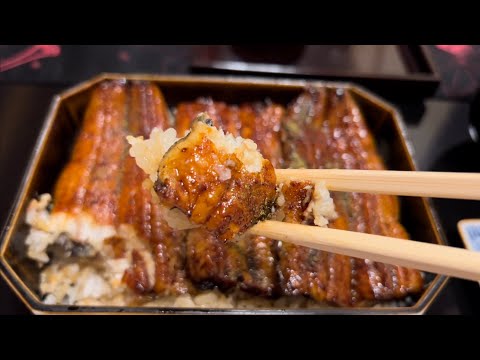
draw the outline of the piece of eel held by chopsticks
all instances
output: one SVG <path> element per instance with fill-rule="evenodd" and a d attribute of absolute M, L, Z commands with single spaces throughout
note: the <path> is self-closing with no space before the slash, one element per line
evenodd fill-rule
<path fill-rule="evenodd" d="M 242 233 L 259 221 L 268 217 L 272 212 L 277 195 L 275 169 L 269 160 L 265 159 L 257 149 L 257 145 L 251 140 L 227 134 L 213 126 L 207 114 L 201 113 L 193 121 L 191 131 L 183 138 L 177 140 L 175 130 L 169 129 L 164 132 L 158 129 L 154 129 L 149 140 L 141 138 L 127 138 L 132 146 L 130 152 L 137 160 L 138 165 L 149 174 L 154 184 L 153 188 L 161 204 L 171 211 L 169 224 L 177 228 L 202 227 L 220 239 L 226 241 Z"/>

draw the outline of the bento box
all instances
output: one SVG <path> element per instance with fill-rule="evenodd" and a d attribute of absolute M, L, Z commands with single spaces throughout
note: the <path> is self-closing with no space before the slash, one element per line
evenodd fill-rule
<path fill-rule="evenodd" d="M 142 74 L 103 74 L 77 85 L 55 96 L 40 133 L 7 223 L 1 234 L 0 253 L 0 269 L 7 282 L 33 313 L 38 314 L 239 314 L 423 314 L 438 295 L 448 279 L 444 276 L 425 273 L 423 290 L 418 294 L 409 298 L 408 303 L 391 302 L 365 307 L 342 307 L 326 305 L 315 308 L 226 308 L 153 306 L 73 305 L 55 305 L 44 301 L 39 290 L 39 266 L 28 257 L 25 240 L 30 230 L 25 220 L 27 208 L 31 200 L 41 194 L 50 193 L 69 158 L 90 98 L 96 86 L 106 80 L 121 81 L 147 81 L 159 86 L 169 108 L 173 108 L 181 102 L 194 101 L 198 98 L 208 96 L 215 100 L 231 104 L 268 100 L 286 107 L 307 88 L 330 89 L 348 92 L 360 109 L 375 140 L 378 150 L 388 169 L 413 171 L 416 167 L 400 113 L 392 106 L 373 94 L 355 84 L 316 81 L 278 80 L 255 78 L 200 76 L 170 76 Z M 428 199 L 413 197 L 401 197 L 400 202 L 400 221 L 407 231 L 411 239 L 438 244 L 446 244 L 435 214 Z"/>

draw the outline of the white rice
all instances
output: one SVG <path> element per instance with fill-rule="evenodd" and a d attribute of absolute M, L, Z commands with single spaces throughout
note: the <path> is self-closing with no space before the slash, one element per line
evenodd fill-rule
<path fill-rule="evenodd" d="M 255 142 L 249 139 L 245 139 L 240 136 L 235 137 L 229 133 L 225 134 L 224 131 L 200 122 L 196 125 L 200 127 L 200 131 L 204 132 L 215 145 L 220 152 L 230 154 L 235 154 L 237 158 L 241 161 L 247 171 L 251 173 L 257 173 L 261 171 L 264 159 L 258 150 Z"/>
<path fill-rule="evenodd" d="M 79 263 L 65 264 L 60 264 L 58 259 L 43 269 L 40 275 L 40 291 L 45 297 L 44 302 L 50 304 L 88 305 L 94 303 L 98 305 L 111 304 L 114 297 L 117 305 L 126 306 L 129 291 L 122 280 L 125 270 L 132 265 L 131 251 L 135 248 L 142 256 L 146 265 L 149 282 L 153 285 L 155 278 L 155 266 L 152 253 L 138 236 L 131 225 L 123 224 L 118 227 L 98 225 L 90 215 L 86 213 L 73 215 L 61 212 L 50 213 L 47 209 L 51 201 L 51 194 L 43 194 L 38 200 L 34 199 L 30 202 L 26 216 L 27 223 L 31 226 L 30 231 L 25 241 L 27 248 L 27 256 L 42 265 L 50 261 L 47 251 L 48 246 L 56 243 L 62 245 L 65 237 L 77 243 L 88 247 L 92 251 L 84 253 L 87 257 L 78 259 Z M 118 236 L 125 240 L 126 258 L 114 259 L 113 249 L 103 241 L 112 236 Z M 87 261 L 94 265 L 79 265 Z M 67 254 L 60 262 L 68 260 Z"/>
<path fill-rule="evenodd" d="M 313 215 L 314 224 L 321 227 L 325 227 L 329 224 L 329 220 L 333 220 L 337 218 L 338 214 L 336 213 L 334 203 L 326 186 L 324 181 L 319 181 L 314 184 L 314 188 L 312 196 L 309 204 L 307 208 L 304 213 L 305 216 L 308 217 Z"/>
<path fill-rule="evenodd" d="M 44 300 L 49 303 L 66 304 L 76 304 L 80 301 L 84 301 L 90 299 L 96 299 L 113 295 L 113 290 L 109 283 L 93 268 L 87 266 L 83 267 L 75 263 L 62 266 L 57 264 L 52 265 L 48 267 L 41 273 L 40 280 L 40 291 L 44 294 L 49 294 Z"/>
<path fill-rule="evenodd" d="M 324 181 L 319 181 L 314 183 L 314 185 L 307 185 L 303 188 L 307 190 L 307 194 L 303 200 L 303 205 L 309 204 L 304 212 L 304 216 L 306 220 L 313 220 L 314 225 L 322 227 L 326 227 L 330 220 L 335 220 L 338 216 L 335 210 L 335 205 L 326 186 Z M 276 202 L 276 209 L 272 217 L 275 221 L 283 221 L 285 216 L 283 208 L 285 204 L 285 197 L 283 193 L 283 188 L 285 184 L 282 183 L 278 185 L 278 194 Z"/>
<path fill-rule="evenodd" d="M 323 308 L 329 306 L 325 303 L 320 303 L 302 296 L 297 296 L 281 297 L 277 299 L 269 299 L 247 294 L 237 290 L 230 294 L 226 295 L 217 290 L 206 290 L 197 295 L 181 295 L 177 297 L 163 297 L 144 304 L 147 307 L 161 307 L 184 308 L 226 309 L 289 309 L 312 308 Z"/>
<path fill-rule="evenodd" d="M 48 246 L 58 242 L 61 234 L 65 234 L 70 238 L 81 244 L 91 246 L 94 252 L 100 252 L 103 246 L 103 240 L 116 234 L 115 226 L 107 225 L 99 225 L 90 214 L 83 212 L 73 215 L 68 213 L 60 212 L 50 213 L 47 207 L 51 204 L 52 198 L 50 194 L 42 194 L 38 200 L 34 199 L 29 204 L 26 214 L 26 222 L 31 226 L 31 230 L 26 239 L 27 253 L 29 257 L 43 263 L 47 263 L 49 260 L 46 250 Z"/>
<path fill-rule="evenodd" d="M 157 180 L 159 166 L 161 161 L 165 154 L 175 142 L 179 140 L 175 129 L 171 128 L 164 131 L 158 128 L 154 128 L 151 133 L 149 139 L 144 140 L 143 136 L 135 137 L 131 136 L 127 136 L 127 140 L 131 146 L 129 152 L 131 156 L 135 158 L 137 165 L 148 175 L 153 183 Z"/>

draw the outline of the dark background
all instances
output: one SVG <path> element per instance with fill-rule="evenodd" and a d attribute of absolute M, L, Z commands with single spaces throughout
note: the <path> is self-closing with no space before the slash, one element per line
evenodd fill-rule
<path fill-rule="evenodd" d="M 408 76 L 408 69 L 402 62 L 393 46 L 361 48 L 357 46 L 332 45 L 325 47 L 302 47 L 298 54 L 294 48 L 277 46 L 264 53 L 270 56 L 259 58 L 262 50 L 247 47 L 231 49 L 236 61 L 276 63 L 301 72 L 294 77 L 302 77 L 301 67 L 307 65 L 311 68 L 318 64 L 317 77 L 322 79 L 322 70 L 326 74 L 333 69 L 339 78 L 352 81 L 352 73 L 377 75 L 382 79 L 396 74 L 396 80 L 382 87 L 378 81 L 361 83 L 398 107 L 404 117 L 415 152 L 415 157 L 419 170 L 458 171 L 480 172 L 478 136 L 474 126 L 479 120 L 477 91 L 480 78 L 480 46 L 460 45 L 448 46 L 444 45 L 426 46 L 438 80 L 438 88 L 430 93 L 416 91 L 421 87 L 421 82 L 405 90 L 402 76 Z M 194 66 L 205 48 L 197 46 L 119 45 L 110 46 L 90 45 L 0 45 L 0 169 L 1 179 L 0 202 L 0 227 L 4 224 L 52 96 L 68 86 L 87 79 L 101 72 L 123 72 L 177 74 L 189 74 L 201 71 Z M 478 283 L 455 279 L 451 279 L 429 311 L 430 314 L 480 314 L 480 288 Z M 480 202 L 456 200 L 434 200 L 449 245 L 463 247 L 456 227 L 460 219 L 480 217 Z M 0 277 L 0 314 L 25 314 L 29 312 Z M 276 77 L 293 75 L 277 73 Z M 398 85 L 399 93 L 391 92 Z M 209 69 L 215 74 L 219 69 Z M 349 72 L 341 75 L 346 68 Z M 361 81 L 353 76 L 353 81 Z"/>

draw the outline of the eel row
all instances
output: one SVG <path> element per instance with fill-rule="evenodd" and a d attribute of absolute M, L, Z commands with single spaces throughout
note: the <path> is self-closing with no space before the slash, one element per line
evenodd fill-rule
<path fill-rule="evenodd" d="M 374 301 L 399 299 L 422 290 L 423 284 L 421 273 L 415 270 L 310 249 L 258 236 L 244 236 L 236 242 L 224 242 L 200 229 L 174 231 L 167 224 L 144 184 L 146 177 L 128 154 L 127 134 L 148 137 L 154 127 L 167 128 L 172 125 L 167 105 L 160 90 L 153 84 L 146 82 L 105 81 L 93 93 L 69 162 L 61 173 L 54 190 L 52 214 L 65 212 L 73 217 L 88 213 L 98 225 L 112 226 L 120 231 L 105 240 L 105 244 L 111 247 L 116 258 L 129 257 L 132 265 L 125 271 L 122 281 L 135 293 L 141 296 L 193 293 L 199 289 L 218 288 L 223 291 L 239 289 L 252 294 L 267 297 L 290 296 L 306 296 L 314 300 L 340 306 L 357 306 Z M 263 102 L 232 105 L 206 98 L 178 104 L 175 110 L 175 127 L 179 136 L 183 136 L 190 127 L 192 119 L 200 112 L 207 112 L 216 126 L 234 135 L 254 140 L 263 156 L 270 160 L 275 168 L 316 168 L 383 169 L 384 165 L 376 150 L 375 143 L 359 108 L 349 93 L 340 89 L 308 88 L 287 107 L 269 102 Z M 390 236 L 407 239 L 408 235 L 400 223 L 397 199 L 391 196 L 352 193 L 332 193 L 338 217 L 329 227 Z M 304 216 L 310 183 L 306 182 L 292 182 L 283 185 L 285 222 L 306 223 Z"/>

